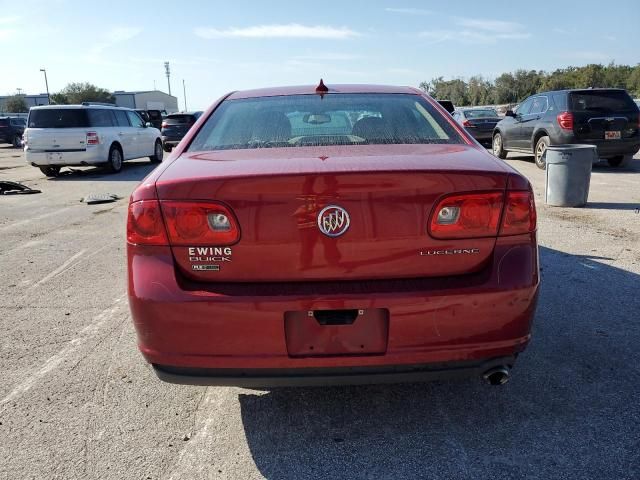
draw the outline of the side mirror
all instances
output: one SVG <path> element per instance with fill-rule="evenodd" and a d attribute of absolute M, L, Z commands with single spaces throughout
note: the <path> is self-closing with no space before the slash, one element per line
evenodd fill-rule
<path fill-rule="evenodd" d="M 516 116 L 516 115 L 513 110 L 507 110 L 505 113 L 505 117 L 511 117 L 515 118 Z"/>
<path fill-rule="evenodd" d="M 144 125 L 145 128 L 154 126 L 149 122 L 146 122 Z"/>

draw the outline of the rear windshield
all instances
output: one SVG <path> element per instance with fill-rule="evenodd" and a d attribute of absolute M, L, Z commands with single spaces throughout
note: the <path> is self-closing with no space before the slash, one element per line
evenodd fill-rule
<path fill-rule="evenodd" d="M 147 113 L 150 119 L 161 119 L 162 117 L 162 115 L 160 111 L 156 110 L 149 110 Z"/>
<path fill-rule="evenodd" d="M 28 123 L 29 128 L 80 128 L 89 126 L 86 110 L 82 109 L 32 109 L 29 114 Z"/>
<path fill-rule="evenodd" d="M 493 118 L 498 117 L 497 112 L 493 109 L 481 109 L 483 110 L 477 109 L 479 110 L 470 110 L 464 111 L 465 117 L 469 119 L 482 118 Z"/>
<path fill-rule="evenodd" d="M 170 115 L 165 118 L 164 123 L 168 125 L 182 125 L 187 124 L 194 123 L 196 120 L 195 116 L 191 115 Z"/>
<path fill-rule="evenodd" d="M 26 119 L 19 118 L 17 119 L 11 119 L 10 121 L 11 125 L 18 126 L 26 126 Z"/>
<path fill-rule="evenodd" d="M 626 92 L 617 90 L 605 91 L 592 91 L 570 92 L 570 100 L 573 111 L 578 112 L 582 111 L 604 113 L 612 113 L 630 111 L 635 111 L 637 107 L 631 98 Z"/>
<path fill-rule="evenodd" d="M 381 144 L 464 143 L 453 126 L 437 111 L 420 96 L 408 94 L 339 94 L 322 96 L 314 94 L 252 98 L 224 101 L 199 131 L 189 148 L 190 151 L 200 151 L 281 147 Z"/>

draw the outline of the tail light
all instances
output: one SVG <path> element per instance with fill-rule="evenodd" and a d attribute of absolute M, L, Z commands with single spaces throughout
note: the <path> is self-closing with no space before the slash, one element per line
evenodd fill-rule
<path fill-rule="evenodd" d="M 464 194 L 449 196 L 441 200 L 434 211 L 429 227 L 430 233 L 434 238 L 445 239 L 488 237 L 497 235 L 502 208 L 503 192 Z"/>
<path fill-rule="evenodd" d="M 127 241 L 132 244 L 153 245 L 168 245 L 168 240 L 162 218 L 162 214 L 158 200 L 144 200 L 130 204 L 128 209 L 127 230 Z"/>
<path fill-rule="evenodd" d="M 164 121 L 161 124 L 161 128 L 166 128 L 168 125 L 168 123 Z"/>
<path fill-rule="evenodd" d="M 536 213 L 532 191 L 510 191 L 505 194 L 501 192 L 458 194 L 446 197 L 439 202 L 433 212 L 429 225 L 429 234 L 435 239 L 462 239 L 486 237 L 515 235 L 527 233 L 534 231 L 536 227 Z"/>
<path fill-rule="evenodd" d="M 561 128 L 567 130 L 573 130 L 574 124 L 574 118 L 572 113 L 564 111 L 557 115 L 557 121 Z"/>
<path fill-rule="evenodd" d="M 86 145 L 98 145 L 100 142 L 99 137 L 97 132 L 96 132 L 91 131 L 86 133 Z"/>
<path fill-rule="evenodd" d="M 472 127 L 471 122 L 470 124 L 469 120 L 464 120 L 463 124 L 461 124 L 465 127 Z"/>
<path fill-rule="evenodd" d="M 201 245 L 214 246 L 225 246 L 238 242 L 240 235 L 239 224 L 229 208 L 217 203 L 204 202 L 142 200 L 129 205 L 127 225 L 127 241 L 132 244 L 151 245 L 197 246 Z"/>
<path fill-rule="evenodd" d="M 502 236 L 522 234 L 531 232 L 536 229 L 537 218 L 534 199 L 531 191 L 511 191 L 507 193 L 507 198 L 500 233 Z"/>
<path fill-rule="evenodd" d="M 161 206 L 166 224 L 170 245 L 187 246 L 209 245 L 220 246 L 230 245 L 237 242 L 241 236 L 237 221 L 231 211 L 223 205 L 216 203 L 204 202 L 162 201 Z"/>

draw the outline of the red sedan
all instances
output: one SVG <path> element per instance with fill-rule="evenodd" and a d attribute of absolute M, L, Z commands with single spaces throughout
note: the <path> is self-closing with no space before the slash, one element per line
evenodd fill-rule
<path fill-rule="evenodd" d="M 293 87 L 234 92 L 217 101 L 198 121 L 168 159 L 141 183 L 131 196 L 127 228 L 129 299 L 141 352 L 162 380 L 185 384 L 259 386 L 389 382 L 475 374 L 492 384 L 506 383 L 517 355 L 527 347 L 539 281 L 535 207 L 531 186 L 522 175 L 481 148 L 436 102 L 419 90 L 407 87 L 337 85 L 327 88 L 322 83 L 317 87 Z"/>

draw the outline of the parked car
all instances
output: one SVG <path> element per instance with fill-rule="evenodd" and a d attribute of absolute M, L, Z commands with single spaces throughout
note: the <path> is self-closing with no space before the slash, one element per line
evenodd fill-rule
<path fill-rule="evenodd" d="M 148 156 L 153 163 L 162 162 L 163 152 L 160 131 L 144 122 L 138 113 L 130 109 L 101 105 L 83 104 L 81 105 L 55 105 L 31 107 L 24 136 L 24 149 L 27 163 L 37 167 L 47 176 L 57 176 L 62 166 L 77 166 L 104 165 L 115 174 L 121 170 L 123 161 Z"/>
<path fill-rule="evenodd" d="M 600 158 L 606 159 L 611 166 L 627 166 L 640 148 L 639 108 L 624 89 L 578 89 L 546 92 L 534 95 L 523 101 L 515 111 L 507 111 L 505 118 L 496 125 L 493 136 L 493 154 L 504 159 L 509 151 L 534 154 L 536 165 L 543 170 L 546 166 L 545 157 L 546 148 L 550 145 L 573 144 L 590 144 L 596 146 Z"/>
<path fill-rule="evenodd" d="M 155 128 L 160 130 L 162 126 L 162 122 L 163 118 L 161 110 L 147 110 L 137 109 L 136 112 L 138 112 L 145 122 L 145 123 L 149 123 Z"/>
<path fill-rule="evenodd" d="M 22 147 L 22 138 L 25 127 L 25 120 L 21 118 L 11 117 L 0 117 L 0 143 L 7 143 L 11 144 L 16 148 Z"/>
<path fill-rule="evenodd" d="M 539 281 L 534 198 L 529 181 L 506 163 L 498 162 L 421 90 L 408 87 L 341 85 L 329 88 L 322 84 L 317 87 L 293 87 L 234 92 L 211 107 L 175 150 L 171 160 L 156 168 L 131 195 L 127 227 L 129 302 L 141 352 L 162 380 L 189 384 L 258 386 L 401 381 L 464 374 L 482 375 L 489 384 L 505 383 L 517 356 L 528 343 Z M 359 119 L 346 132 L 337 132 L 334 117 Z"/>
<path fill-rule="evenodd" d="M 445 110 L 451 114 L 455 111 L 455 107 L 452 101 L 450 100 L 437 100 L 437 101 Z"/>
<path fill-rule="evenodd" d="M 163 145 L 165 151 L 170 152 L 181 140 L 202 114 L 203 112 L 200 111 L 196 112 L 185 112 L 170 114 L 165 117 L 162 121 L 161 129 Z"/>
<path fill-rule="evenodd" d="M 467 130 L 475 139 L 484 144 L 492 142 L 494 128 L 501 118 L 495 109 L 488 107 L 476 107 L 472 108 L 459 108 L 454 111 L 453 118 Z"/>

